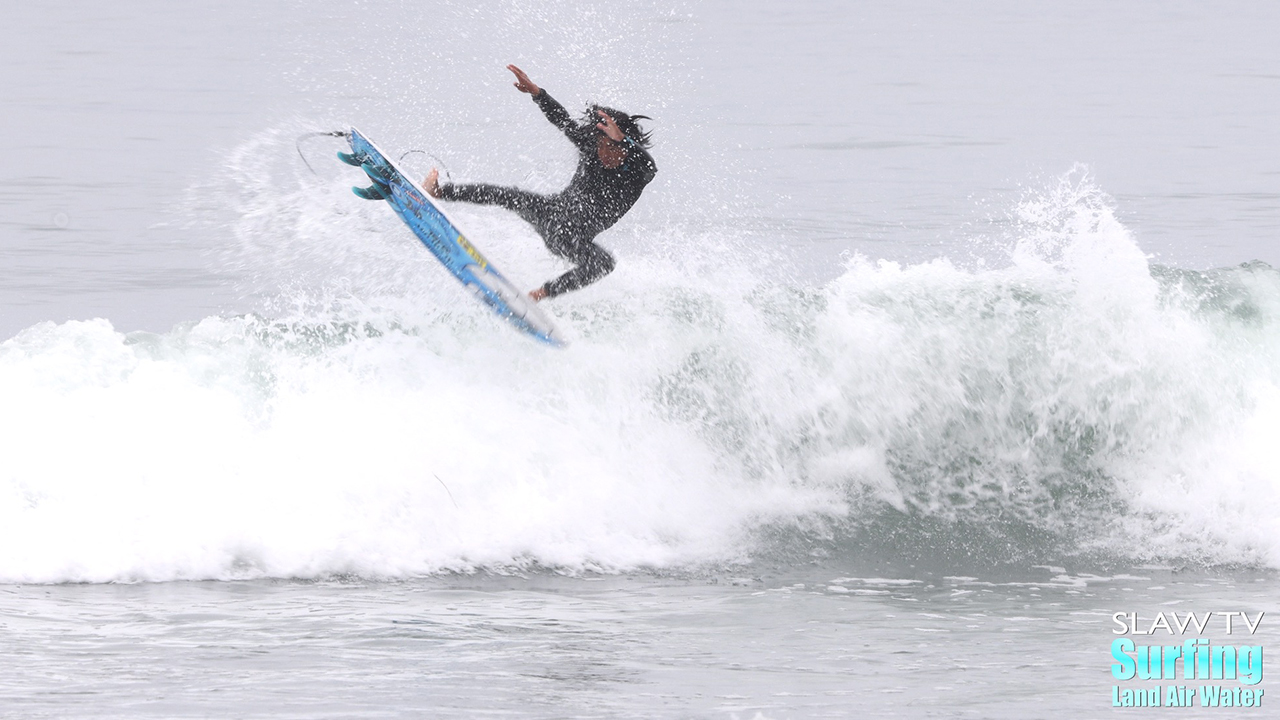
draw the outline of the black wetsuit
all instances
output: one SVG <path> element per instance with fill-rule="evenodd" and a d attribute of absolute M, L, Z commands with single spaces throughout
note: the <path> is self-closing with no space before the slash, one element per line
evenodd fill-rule
<path fill-rule="evenodd" d="M 579 163 L 571 183 L 565 190 L 553 195 L 542 195 L 515 188 L 484 184 L 442 184 L 440 188 L 440 198 L 506 207 L 536 228 L 551 252 L 574 263 L 575 268 L 544 285 L 548 298 L 588 285 L 612 271 L 615 264 L 613 257 L 593 241 L 597 235 L 617 222 L 635 203 L 656 172 L 656 165 L 645 149 L 627 139 L 622 142 L 627 152 L 623 163 L 615 168 L 606 168 L 599 158 L 597 148 L 598 131 L 593 124 L 578 125 L 565 109 L 543 89 L 534 99 L 549 121 L 564 132 L 579 150 Z"/>

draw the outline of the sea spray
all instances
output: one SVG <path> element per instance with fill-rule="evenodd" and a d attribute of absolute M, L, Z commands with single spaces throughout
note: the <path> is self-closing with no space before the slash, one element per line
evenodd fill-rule
<path fill-rule="evenodd" d="M 830 282 L 807 284 L 769 271 L 774 259 L 720 236 L 639 241 L 608 280 L 548 306 L 575 341 L 566 352 L 551 351 L 510 332 L 439 272 L 385 208 L 340 195 L 322 201 L 273 180 L 245 194 L 236 227 L 242 265 L 290 279 L 260 315 L 205 318 L 160 334 L 118 332 L 105 320 L 36 325 L 0 345 L 0 578 L 11 581 L 112 580 L 358 574 L 378 577 L 543 566 L 569 571 L 696 567 L 765 559 L 799 535 L 840 554 L 913 558 L 950 553 L 1018 564 L 1090 553 L 1123 560 L 1185 559 L 1208 563 L 1280 564 L 1280 528 L 1272 515 L 1280 460 L 1271 440 L 1280 421 L 1276 382 L 1280 275 L 1261 264 L 1203 273 L 1151 266 L 1098 189 L 1076 176 L 1021 205 L 1007 264 L 969 269 L 944 259 L 908 266 L 856 257 Z M 516 219 L 477 211 L 464 218 L 491 240 L 486 251 L 532 277 L 557 270 Z"/>

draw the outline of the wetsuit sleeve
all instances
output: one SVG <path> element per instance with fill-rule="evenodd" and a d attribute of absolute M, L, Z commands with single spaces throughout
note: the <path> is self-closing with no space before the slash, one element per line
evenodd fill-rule
<path fill-rule="evenodd" d="M 653 179 L 657 172 L 656 163 L 648 152 L 633 141 L 627 141 L 626 145 L 627 153 L 626 163 L 630 172 L 635 175 L 640 186 L 646 185 Z"/>
<path fill-rule="evenodd" d="M 548 94 L 545 89 L 540 89 L 539 93 L 533 98 L 548 120 L 550 122 L 567 135 L 572 140 L 576 140 L 574 132 L 577 128 L 576 124 L 562 105 Z"/>

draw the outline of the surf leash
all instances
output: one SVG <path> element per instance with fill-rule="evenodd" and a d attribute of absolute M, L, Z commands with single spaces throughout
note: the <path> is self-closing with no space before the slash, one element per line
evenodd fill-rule
<path fill-rule="evenodd" d="M 457 510 L 458 506 L 451 492 L 447 486 L 444 482 L 437 474 L 433 473 L 433 475 L 446 491 L 451 501 L 454 505 Z"/>
<path fill-rule="evenodd" d="M 350 133 L 346 131 L 339 130 L 333 131 L 308 133 L 298 137 L 294 143 L 299 155 L 304 163 L 313 174 L 318 176 L 318 174 L 310 164 L 302 150 L 301 143 L 303 140 L 317 137 L 348 137 Z"/>
<path fill-rule="evenodd" d="M 412 149 L 403 153 L 399 156 L 398 161 L 403 161 L 405 157 L 411 154 L 418 153 L 422 154 L 434 160 L 439 167 L 444 171 L 446 182 L 452 183 L 451 173 L 446 164 L 438 157 L 421 149 Z"/>

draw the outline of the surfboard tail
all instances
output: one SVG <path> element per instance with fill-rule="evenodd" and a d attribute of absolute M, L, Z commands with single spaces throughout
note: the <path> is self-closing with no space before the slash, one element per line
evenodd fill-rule
<path fill-rule="evenodd" d="M 549 317 L 489 263 L 436 204 L 422 186 L 410 179 L 395 162 L 353 127 L 348 137 L 352 152 L 338 154 L 342 161 L 363 170 L 371 182 L 370 187 L 354 187 L 353 192 L 362 199 L 387 200 L 390 207 L 446 269 L 496 314 L 524 333 L 552 346 L 563 347 L 568 343 L 558 332 Z"/>
<path fill-rule="evenodd" d="M 379 167 L 367 162 L 360 166 L 373 183 L 381 188 L 390 188 L 390 181 L 385 173 Z"/>

